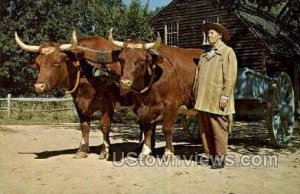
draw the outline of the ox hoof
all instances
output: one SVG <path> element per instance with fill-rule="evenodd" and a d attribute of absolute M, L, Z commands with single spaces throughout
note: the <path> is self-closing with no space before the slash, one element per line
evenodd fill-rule
<path fill-rule="evenodd" d="M 74 156 L 73 158 L 77 159 L 86 158 L 88 157 L 87 152 L 78 151 Z"/>
<path fill-rule="evenodd" d="M 100 153 L 99 158 L 99 159 L 104 160 L 108 160 L 109 156 L 109 152 L 104 152 L 104 151 Z"/>

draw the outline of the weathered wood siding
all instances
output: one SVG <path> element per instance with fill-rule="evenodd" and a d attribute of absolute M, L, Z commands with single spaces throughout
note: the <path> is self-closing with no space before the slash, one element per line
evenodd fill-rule
<path fill-rule="evenodd" d="M 177 46 L 185 48 L 197 48 L 201 47 L 203 39 L 202 30 L 202 24 L 203 20 L 209 20 L 219 18 L 219 22 L 225 26 L 230 31 L 232 39 L 228 44 L 230 46 L 235 50 L 239 63 L 239 67 L 248 67 L 260 71 L 264 71 L 266 70 L 264 57 L 266 53 L 263 46 L 257 37 L 252 34 L 244 23 L 239 18 L 235 13 L 230 13 L 225 9 L 219 8 L 214 6 L 210 0 L 176 0 L 162 11 L 152 20 L 151 25 L 155 32 L 159 32 L 162 36 L 164 33 L 164 25 L 173 22 L 179 22 L 179 43 Z"/>

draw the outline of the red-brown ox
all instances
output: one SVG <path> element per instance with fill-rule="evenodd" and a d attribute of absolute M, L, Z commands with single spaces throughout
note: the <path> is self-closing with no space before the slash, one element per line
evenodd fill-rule
<path fill-rule="evenodd" d="M 119 56 L 119 60 L 123 65 L 121 80 L 121 89 L 133 92 L 133 100 L 137 109 L 140 126 L 143 129 L 145 138 L 144 143 L 140 157 L 144 159 L 151 154 L 151 137 L 156 127 L 157 122 L 162 119 L 163 130 L 166 140 L 166 145 L 164 157 L 171 158 L 174 156 L 174 149 L 172 143 L 173 130 L 176 117 L 177 111 L 181 105 L 192 106 L 192 90 L 197 66 L 202 50 L 198 49 L 185 49 L 168 46 L 164 44 L 160 44 L 160 35 L 155 43 L 145 43 L 138 41 L 132 41 L 128 40 L 123 42 L 113 40 L 111 29 L 109 38 L 115 45 L 123 48 Z"/>
<path fill-rule="evenodd" d="M 40 46 L 25 45 L 15 32 L 15 38 L 18 45 L 24 50 L 32 52 L 39 52 L 39 55 L 35 58 L 35 62 L 34 66 L 39 70 L 38 78 L 34 86 L 36 91 L 40 93 L 48 92 L 56 88 L 63 88 L 67 90 L 71 93 L 78 114 L 80 119 L 80 125 L 82 133 L 82 136 L 79 148 L 74 157 L 77 158 L 85 158 L 89 149 L 89 137 L 91 116 L 96 111 L 101 111 L 102 115 L 100 122 L 101 123 L 100 127 L 103 134 L 103 143 L 100 155 L 100 159 L 107 159 L 109 156 L 109 133 L 115 102 L 119 95 L 119 88 L 117 84 L 115 84 L 113 79 L 100 79 L 93 76 L 93 65 L 100 65 L 86 60 L 85 58 L 94 58 L 102 51 L 120 50 L 110 42 L 103 38 L 94 37 L 81 39 L 77 42 L 75 31 L 73 34 L 72 44 L 46 43 Z M 120 73 L 120 68 L 119 64 L 113 62 L 108 65 L 111 70 Z M 73 48 L 78 44 L 77 49 Z M 105 61 L 104 57 L 101 61 Z"/>

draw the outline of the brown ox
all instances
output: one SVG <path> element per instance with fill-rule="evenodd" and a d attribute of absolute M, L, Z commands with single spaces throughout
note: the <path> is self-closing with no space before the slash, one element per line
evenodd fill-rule
<path fill-rule="evenodd" d="M 35 87 L 36 92 L 42 93 L 50 91 L 56 88 L 65 88 L 71 93 L 76 109 L 80 119 L 80 125 L 82 133 L 82 137 L 78 151 L 74 157 L 77 158 L 85 158 L 89 149 L 89 137 L 91 116 L 96 111 L 101 111 L 102 115 L 100 122 L 101 123 L 100 127 L 103 134 L 103 143 L 100 155 L 100 159 L 107 159 L 109 156 L 109 133 L 115 102 L 119 95 L 119 87 L 113 83 L 113 80 L 105 79 L 103 80 L 93 77 L 93 65 L 100 65 L 86 60 L 81 57 L 94 58 L 100 51 L 115 50 L 119 49 L 110 42 L 103 38 L 84 38 L 79 40 L 78 43 L 77 49 L 73 49 L 77 44 L 77 39 L 74 31 L 73 36 L 73 44 L 65 44 L 61 45 L 57 43 L 47 43 L 40 46 L 33 46 L 24 44 L 15 32 L 15 38 L 18 45 L 23 49 L 32 52 L 39 52 L 39 54 L 35 60 L 35 66 L 39 71 Z M 108 65 L 112 71 L 120 73 L 120 66 L 116 63 L 110 63 Z"/>
<path fill-rule="evenodd" d="M 197 66 L 202 50 L 198 49 L 185 49 L 168 46 L 164 44 L 160 44 L 160 36 L 155 43 L 145 43 L 138 41 L 128 41 L 122 42 L 113 40 L 111 30 L 109 38 L 115 45 L 123 48 L 119 56 L 119 60 L 123 63 L 123 73 L 121 77 L 121 89 L 134 92 L 133 98 L 138 114 L 140 125 L 144 132 L 145 138 L 143 148 L 140 157 L 144 158 L 151 154 L 151 138 L 152 134 L 155 130 L 157 122 L 162 119 L 163 129 L 166 140 L 166 145 L 164 157 L 169 158 L 174 156 L 174 149 L 172 143 L 173 130 L 176 117 L 177 111 L 181 105 L 191 105 L 193 84 Z"/>

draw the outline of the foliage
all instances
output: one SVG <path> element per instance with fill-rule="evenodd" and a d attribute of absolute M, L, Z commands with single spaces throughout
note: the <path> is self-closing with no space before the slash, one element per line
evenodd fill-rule
<path fill-rule="evenodd" d="M 93 36 L 102 36 L 106 37 L 109 29 L 114 26 L 114 37 L 121 40 L 126 38 L 151 40 L 151 33 L 148 28 L 148 22 L 154 13 L 148 10 L 148 3 L 144 7 L 139 0 L 133 0 L 129 6 L 124 5 L 121 0 L 88 0 L 86 1 L 76 0 L 0 0 L 0 30 L 0 97 L 6 97 L 9 92 L 14 96 L 34 96 L 33 87 L 36 77 L 36 71 L 29 67 L 30 61 L 35 58 L 36 54 L 27 52 L 20 49 L 16 44 L 14 38 L 14 32 L 17 32 L 19 36 L 25 43 L 32 45 L 40 45 L 41 43 L 51 41 L 63 43 L 70 41 L 72 30 L 76 29 L 78 37 Z"/>

